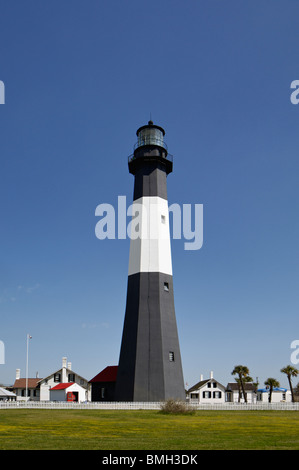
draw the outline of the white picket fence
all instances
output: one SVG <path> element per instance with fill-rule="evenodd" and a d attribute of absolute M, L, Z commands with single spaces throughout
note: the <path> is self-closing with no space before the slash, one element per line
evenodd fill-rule
<path fill-rule="evenodd" d="M 38 401 L 0 401 L 0 409 L 58 409 L 97 410 L 160 410 L 163 403 L 161 402 L 86 402 L 82 403 L 74 402 L 60 402 Z M 245 410 L 249 411 L 256 410 L 286 410 L 299 411 L 299 402 L 293 403 L 279 402 L 281 403 L 251 403 L 247 404 L 243 403 L 202 404 L 199 403 L 187 405 L 196 410 L 225 410 L 229 411 L 238 410 Z"/>

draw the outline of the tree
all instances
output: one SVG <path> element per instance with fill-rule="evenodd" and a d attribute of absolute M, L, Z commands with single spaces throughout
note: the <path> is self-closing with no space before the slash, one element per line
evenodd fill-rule
<path fill-rule="evenodd" d="M 238 402 L 240 402 L 242 397 L 242 393 L 245 393 L 244 400 L 246 395 L 246 399 L 245 402 L 247 399 L 247 394 L 244 390 L 244 392 L 242 392 L 242 387 L 240 379 L 237 377 L 236 376 L 235 380 L 238 385 L 238 394 L 239 392 L 238 398 Z M 253 382 L 253 381 L 252 377 L 248 376 L 244 376 L 243 379 L 243 383 L 249 383 Z"/>
<path fill-rule="evenodd" d="M 272 393 L 274 388 L 280 386 L 280 383 L 274 378 L 268 378 L 264 383 L 265 385 L 269 387 L 269 395 L 268 402 L 271 403 L 272 397 Z"/>
<path fill-rule="evenodd" d="M 240 383 L 242 391 L 244 398 L 245 403 L 247 403 L 247 397 L 245 393 L 244 384 L 245 380 L 246 381 L 248 380 L 245 378 L 249 377 L 249 370 L 246 366 L 238 365 L 236 366 L 235 366 L 233 372 L 232 370 L 232 375 L 238 375 L 238 379 L 236 379 L 237 382 Z"/>
<path fill-rule="evenodd" d="M 241 387 L 241 383 L 239 379 L 239 378 L 236 377 L 235 380 L 237 384 L 238 388 L 238 402 L 240 402 L 241 401 L 242 393 Z"/>
<path fill-rule="evenodd" d="M 294 402 L 295 401 L 294 392 L 292 385 L 292 381 L 291 378 L 293 377 L 297 377 L 297 376 L 299 373 L 299 371 L 295 368 L 289 365 L 288 365 L 281 369 L 281 372 L 286 374 L 287 375 L 291 393 L 292 398 L 292 402 Z"/>

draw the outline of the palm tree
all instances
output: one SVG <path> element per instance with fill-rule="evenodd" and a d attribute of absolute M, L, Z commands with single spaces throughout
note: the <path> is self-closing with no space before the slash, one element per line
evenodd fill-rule
<path fill-rule="evenodd" d="M 292 385 L 291 377 L 297 377 L 297 376 L 299 373 L 299 371 L 295 368 L 289 365 L 288 365 L 281 369 L 281 372 L 286 374 L 288 378 L 290 389 L 291 390 L 292 402 L 294 402 L 295 401 L 294 392 Z"/>
<path fill-rule="evenodd" d="M 238 387 L 238 393 L 239 391 L 238 402 L 242 401 L 241 400 L 242 396 L 241 382 L 239 378 L 235 378 L 236 383 L 237 381 Z M 253 381 L 252 377 L 248 376 L 244 376 L 243 379 L 243 383 L 246 383 L 253 382 Z M 247 399 L 247 394 L 244 390 L 244 392 L 246 396 L 246 401 Z M 245 400 L 245 395 L 244 398 Z"/>
<path fill-rule="evenodd" d="M 244 398 L 246 404 L 247 402 L 247 397 L 245 393 L 244 384 L 245 381 L 247 381 L 246 378 L 247 377 L 249 376 L 249 370 L 246 366 L 238 365 L 236 366 L 235 366 L 233 372 L 232 370 L 232 375 L 238 375 L 238 380 L 236 379 L 237 383 L 239 379 L 240 386 L 241 385 L 242 391 Z"/>
<path fill-rule="evenodd" d="M 239 379 L 239 378 L 236 377 L 235 380 L 237 384 L 238 388 L 238 402 L 240 402 L 241 401 L 242 393 L 241 387 L 241 383 Z"/>
<path fill-rule="evenodd" d="M 280 386 L 280 384 L 276 379 L 272 378 L 269 378 L 263 383 L 267 386 L 269 386 L 269 396 L 268 400 L 270 404 L 271 402 L 273 389 Z"/>

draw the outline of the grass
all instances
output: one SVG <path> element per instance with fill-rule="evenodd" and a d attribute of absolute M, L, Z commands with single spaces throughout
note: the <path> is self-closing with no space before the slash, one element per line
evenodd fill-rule
<path fill-rule="evenodd" d="M 198 411 L 191 415 L 163 415 L 159 411 L 87 410 L 0 410 L 0 450 L 166 450 L 299 450 L 299 413 L 295 411 Z"/>

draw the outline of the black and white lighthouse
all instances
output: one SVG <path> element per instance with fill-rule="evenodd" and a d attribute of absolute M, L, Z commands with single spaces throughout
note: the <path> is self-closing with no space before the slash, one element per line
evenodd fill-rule
<path fill-rule="evenodd" d="M 133 216 L 137 217 L 138 223 L 133 226 L 131 235 L 126 308 L 116 385 L 115 396 L 116 401 L 162 401 L 170 398 L 185 399 L 184 383 L 174 304 L 172 266 L 166 177 L 173 169 L 172 157 L 168 154 L 164 140 L 165 130 L 149 121 L 147 125 L 140 127 L 137 131 L 137 142 L 134 149 L 134 153 L 129 159 L 129 172 L 135 176 L 134 189 Z"/>

